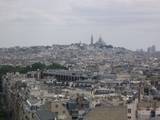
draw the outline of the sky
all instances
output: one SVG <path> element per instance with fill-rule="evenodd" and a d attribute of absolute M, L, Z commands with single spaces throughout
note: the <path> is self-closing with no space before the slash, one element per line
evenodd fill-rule
<path fill-rule="evenodd" d="M 0 47 L 21 46 L 45 45 L 62 44 L 68 44 L 78 42 L 90 43 L 91 33 L 94 37 L 94 43 L 101 36 L 106 43 L 107 44 L 111 44 L 115 46 L 128 48 L 129 49 L 134 50 L 142 48 L 146 49 L 147 47 L 152 45 L 156 45 L 157 49 L 160 50 L 160 0 L 0 0 Z"/>

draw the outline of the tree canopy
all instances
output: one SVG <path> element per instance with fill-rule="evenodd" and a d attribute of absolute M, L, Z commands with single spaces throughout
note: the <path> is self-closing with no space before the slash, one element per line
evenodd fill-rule
<path fill-rule="evenodd" d="M 49 69 L 68 69 L 62 65 L 55 63 L 53 63 L 49 65 L 47 65 L 43 63 L 38 62 L 36 63 L 35 63 L 29 66 L 20 66 L 6 65 L 0 65 L 0 77 L 1 77 L 7 73 L 12 72 L 26 73 L 30 71 L 42 70 Z"/>

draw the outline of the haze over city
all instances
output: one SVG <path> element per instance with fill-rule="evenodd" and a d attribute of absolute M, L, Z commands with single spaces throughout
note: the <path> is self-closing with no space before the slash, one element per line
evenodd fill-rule
<path fill-rule="evenodd" d="M 0 120 L 160 120 L 160 29 L 160 0 L 0 0 Z"/>
<path fill-rule="evenodd" d="M 94 36 L 94 41 L 97 41 L 98 37 L 101 35 L 103 39 L 107 44 L 111 44 L 115 46 L 123 47 L 134 50 L 142 48 L 146 49 L 149 46 L 155 44 L 158 50 L 160 47 L 160 39 L 159 41 L 160 35 L 159 33 L 160 29 L 160 23 L 159 25 L 160 17 L 160 0 L 95 0 L 43 0 L 0 0 L 0 43 L 1 41 L 0 47 L 21 46 L 45 45 L 60 44 L 68 44 L 72 43 L 79 42 L 89 43 L 91 34 L 95 35 Z"/>

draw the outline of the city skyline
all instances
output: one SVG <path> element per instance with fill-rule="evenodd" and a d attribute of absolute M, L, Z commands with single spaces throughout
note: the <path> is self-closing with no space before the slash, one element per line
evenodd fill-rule
<path fill-rule="evenodd" d="M 152 50 L 153 46 L 156 52 L 158 50 L 159 52 L 159 49 L 157 49 L 157 46 L 153 44 L 150 44 L 152 45 L 145 47 L 147 48 L 143 48 L 131 49 L 124 46 L 115 46 L 111 44 L 105 42 L 101 36 L 101 34 L 96 40 L 93 35 L 94 34 L 91 34 L 90 41 L 85 42 L 84 40 L 84 42 L 80 41 L 77 41 L 69 43 L 63 43 L 65 44 L 61 43 L 57 44 L 58 43 L 53 44 L 55 43 L 51 44 L 42 44 L 28 45 L 29 46 L 25 45 L 18 45 L 8 46 L 0 47 L 1 48 L 8 48 L 19 47 L 23 47 L 21 48 L 26 47 L 24 48 L 28 47 L 29 49 L 29 47 L 40 46 L 45 46 L 60 45 L 66 45 L 79 44 L 94 45 L 97 43 L 95 42 L 101 41 L 105 43 L 106 45 L 110 45 L 114 47 L 119 47 L 134 51 L 141 51 L 148 52 L 151 47 Z"/>
<path fill-rule="evenodd" d="M 90 43 L 90 35 L 93 34 L 95 40 L 97 40 L 100 34 L 106 43 L 114 46 L 123 47 L 133 50 L 144 48 L 142 49 L 146 49 L 151 45 L 155 45 L 159 51 L 160 37 L 159 33 L 160 29 L 160 23 L 159 25 L 160 16 L 159 14 L 160 10 L 160 2 L 157 0 L 106 0 L 99 1 L 97 0 L 83 0 L 79 1 L 73 0 L 46 0 L 48 1 L 38 0 L 33 1 L 31 0 L 27 1 L 23 0 L 6 1 L 0 0 L 0 16 L 1 14 L 0 23 L 1 26 L 0 31 L 0 40 L 1 44 L 0 47 L 21 46 L 45 45 L 60 44 L 65 44 L 76 43 L 80 41 L 86 43 Z"/>

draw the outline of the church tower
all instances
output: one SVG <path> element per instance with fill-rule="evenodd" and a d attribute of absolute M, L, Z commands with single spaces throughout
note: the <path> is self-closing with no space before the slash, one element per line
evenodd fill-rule
<path fill-rule="evenodd" d="M 95 43 L 93 43 L 94 38 L 93 40 L 93 35 L 91 35 L 91 40 L 90 44 L 91 46 Z"/>

